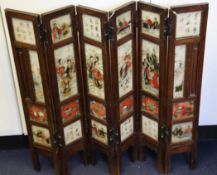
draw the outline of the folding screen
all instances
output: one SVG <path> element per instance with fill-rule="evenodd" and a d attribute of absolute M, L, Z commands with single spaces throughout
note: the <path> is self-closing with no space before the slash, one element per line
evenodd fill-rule
<path fill-rule="evenodd" d="M 190 153 L 189 159 L 190 167 L 195 168 L 196 162 L 198 126 L 201 86 L 208 8 L 208 4 L 203 4 L 165 8 L 151 4 L 131 2 L 111 11 L 103 11 L 81 6 L 76 7 L 72 6 L 59 9 L 40 15 L 7 9 L 6 13 L 14 57 L 25 114 L 34 169 L 40 170 L 38 155 L 44 154 L 53 158 L 56 174 L 68 175 L 67 159 L 78 151 L 83 151 L 84 162 L 95 163 L 96 159 L 96 150 L 104 153 L 108 158 L 111 174 L 116 175 L 121 174 L 121 161 L 122 153 L 131 148 L 133 160 L 138 159 L 142 160 L 144 145 L 157 152 L 157 169 L 163 173 L 168 173 L 170 168 L 170 157 L 175 154 L 186 152 Z"/>

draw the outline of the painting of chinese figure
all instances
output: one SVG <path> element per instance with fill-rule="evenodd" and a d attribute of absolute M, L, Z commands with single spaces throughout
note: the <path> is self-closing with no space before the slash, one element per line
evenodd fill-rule
<path fill-rule="evenodd" d="M 104 99 L 105 95 L 104 94 L 104 83 L 103 66 L 102 49 L 98 47 L 89 44 L 85 44 L 85 52 L 87 75 L 88 89 L 89 93 L 102 99 Z"/>
<path fill-rule="evenodd" d="M 173 104 L 173 120 L 180 120 L 193 117 L 194 111 L 194 103 L 193 101 L 189 101 L 187 102 L 181 102 Z"/>
<path fill-rule="evenodd" d="M 106 121 L 106 109 L 104 104 L 94 101 L 96 100 L 91 100 L 90 103 L 90 114 L 95 117 L 101 120 Z"/>
<path fill-rule="evenodd" d="M 177 14 L 176 31 L 176 38 L 187 37 L 199 36 L 200 32 L 201 20 L 201 11 L 197 11 L 195 12 L 179 13 Z"/>
<path fill-rule="evenodd" d="M 56 43 L 71 37 L 72 35 L 72 30 L 71 19 L 70 14 L 62 16 L 52 19 L 50 22 L 51 31 L 52 39 L 53 43 Z"/>
<path fill-rule="evenodd" d="M 174 81 L 173 96 L 174 98 L 178 98 L 183 97 L 184 93 L 184 84 L 185 68 L 186 50 L 186 45 L 180 45 L 175 47 L 175 57 L 174 74 Z"/>
<path fill-rule="evenodd" d="M 185 141 L 189 141 L 192 140 L 192 131 L 193 123 L 191 122 L 185 122 L 187 123 L 174 124 L 172 127 L 172 143 L 176 143 Z"/>
<path fill-rule="evenodd" d="M 119 106 L 120 110 L 120 117 L 121 119 L 127 115 L 128 114 L 132 113 L 134 108 L 133 107 L 134 103 L 133 96 L 130 96 L 125 99 L 120 103 L 120 108 Z"/>
<path fill-rule="evenodd" d="M 41 73 L 40 68 L 38 55 L 36 51 L 30 50 L 29 49 L 29 54 L 31 70 L 33 81 L 34 90 L 35 96 L 36 101 L 39 102 L 44 103 L 45 101 L 43 87 Z"/>
<path fill-rule="evenodd" d="M 150 114 L 155 117 L 158 117 L 159 111 L 159 105 L 157 101 L 151 98 L 147 97 L 144 97 L 143 95 L 142 102 L 142 111 L 147 112 L 149 114 Z"/>
<path fill-rule="evenodd" d="M 131 117 L 125 121 L 122 123 L 121 122 L 120 128 L 121 138 L 121 142 L 122 142 L 131 136 L 134 132 L 134 121 L 133 117 Z"/>
<path fill-rule="evenodd" d="M 45 108 L 43 107 L 38 106 L 34 105 L 31 105 L 29 108 L 30 121 L 31 120 L 39 123 L 46 124 L 48 123 L 47 112 Z"/>
<path fill-rule="evenodd" d="M 159 94 L 159 69 L 160 65 L 159 62 L 159 45 L 156 44 L 152 42 L 145 40 L 143 40 L 142 43 L 142 89 L 147 92 L 156 96 L 160 95 Z"/>
<path fill-rule="evenodd" d="M 34 143 L 48 147 L 51 147 L 51 143 L 50 134 L 49 130 L 46 128 L 41 127 L 33 125 L 32 126 L 32 131 Z"/>
<path fill-rule="evenodd" d="M 94 120 L 91 120 L 92 133 L 92 137 L 97 140 L 105 144 L 109 143 L 108 142 L 107 135 L 107 127 L 104 125 Z"/>
<path fill-rule="evenodd" d="M 149 137 L 157 141 L 158 141 L 158 123 L 155 121 L 143 115 L 142 118 L 142 130 L 143 134 L 144 134 Z"/>
<path fill-rule="evenodd" d="M 126 94 L 132 90 L 133 90 L 133 70 L 132 47 L 132 42 L 131 40 L 123 44 L 118 47 L 118 68 L 119 76 L 118 74 L 119 84 L 119 97 L 121 97 Z"/>
<path fill-rule="evenodd" d="M 56 71 L 57 77 L 58 86 L 59 94 L 60 101 L 63 101 L 77 94 L 78 90 L 77 89 L 77 80 L 76 69 L 74 53 L 74 48 L 73 44 L 69 44 L 69 45 L 64 46 L 54 50 L 55 60 Z"/>
<path fill-rule="evenodd" d="M 118 40 L 126 36 L 131 33 L 131 12 L 129 11 L 127 12 L 126 12 L 118 16 L 117 16 L 116 20 L 117 32 L 117 38 Z"/>
<path fill-rule="evenodd" d="M 148 11 L 143 10 L 142 13 L 142 32 L 145 34 L 158 38 L 160 37 L 160 16 L 159 14 Z"/>
<path fill-rule="evenodd" d="M 96 41 L 101 42 L 101 22 L 99 17 L 92 16 L 92 15 L 83 14 L 82 18 L 83 20 L 83 30 L 84 36 L 91 39 Z"/>
<path fill-rule="evenodd" d="M 61 112 L 62 122 L 64 123 L 71 120 L 75 119 L 81 116 L 80 112 L 79 101 L 77 100 L 75 101 L 73 101 L 67 104 L 62 106 L 61 108 Z"/>

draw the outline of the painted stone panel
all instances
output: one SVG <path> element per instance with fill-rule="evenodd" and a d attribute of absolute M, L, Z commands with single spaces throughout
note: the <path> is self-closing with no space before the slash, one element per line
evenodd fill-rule
<path fill-rule="evenodd" d="M 194 115 L 194 103 L 193 101 L 190 101 L 186 102 L 182 102 L 173 104 L 173 120 L 180 120 L 188 118 L 192 118 Z"/>
<path fill-rule="evenodd" d="M 157 141 L 158 141 L 158 123 L 155 121 L 143 115 L 142 118 L 142 130 L 143 134 L 144 134 L 149 137 Z"/>
<path fill-rule="evenodd" d="M 30 105 L 29 108 L 29 110 L 30 120 L 40 123 L 44 124 L 48 124 L 48 118 L 46 108 L 39 106 L 34 105 Z"/>
<path fill-rule="evenodd" d="M 120 128 L 121 138 L 121 142 L 122 142 L 131 136 L 134 132 L 134 122 L 133 117 L 131 117 L 125 121 L 122 123 L 121 122 Z"/>
<path fill-rule="evenodd" d="M 32 129 L 33 139 L 34 143 L 47 147 L 51 147 L 51 143 L 50 134 L 49 130 L 46 128 L 41 127 L 34 125 L 32 125 Z"/>
<path fill-rule="evenodd" d="M 106 121 L 106 110 L 105 105 L 94 100 L 91 100 L 90 103 L 90 114 L 95 117 L 101 120 Z"/>
<path fill-rule="evenodd" d="M 120 105 L 119 110 L 120 108 L 120 117 L 121 119 L 127 115 L 133 112 L 134 110 L 134 101 L 133 96 L 130 96 L 128 97 L 121 102 Z"/>
<path fill-rule="evenodd" d="M 143 96 L 142 101 L 142 108 L 141 110 L 147 113 L 152 115 L 154 117 L 158 118 L 159 114 L 159 105 L 158 101 L 155 100 L 149 97 L 145 96 Z"/>
<path fill-rule="evenodd" d="M 108 144 L 107 129 L 106 125 L 104 125 L 94 120 L 91 120 L 92 133 L 92 137 L 100 142 L 105 143 L 103 144 Z"/>

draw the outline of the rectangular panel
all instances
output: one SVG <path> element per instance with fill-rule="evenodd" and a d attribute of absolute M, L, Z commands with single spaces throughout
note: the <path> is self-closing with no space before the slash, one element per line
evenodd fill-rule
<path fill-rule="evenodd" d="M 94 120 L 91 120 L 91 127 L 92 133 L 92 137 L 98 141 L 105 144 L 108 144 L 107 129 L 106 125 L 104 125 Z"/>
<path fill-rule="evenodd" d="M 79 118 L 81 115 L 80 111 L 80 107 L 79 100 L 74 100 L 76 101 L 73 101 L 64 105 L 61 106 L 61 113 L 62 121 L 63 123 Z"/>
<path fill-rule="evenodd" d="M 178 98 L 183 97 L 184 93 L 184 85 L 185 71 L 186 53 L 186 45 L 179 45 L 175 47 L 175 55 L 174 72 L 174 81 L 173 96 L 174 98 Z"/>
<path fill-rule="evenodd" d="M 58 87 L 60 100 L 61 101 L 65 100 L 77 94 L 78 93 L 77 84 L 76 65 L 75 61 L 74 48 L 73 44 L 72 43 L 59 48 L 58 48 L 54 50 L 55 63 L 57 76 Z"/>
<path fill-rule="evenodd" d="M 187 119 L 188 118 L 192 118 L 194 115 L 194 101 L 188 101 L 186 102 L 182 102 L 174 103 L 173 105 L 173 109 L 172 116 L 174 121 L 179 120 Z"/>
<path fill-rule="evenodd" d="M 125 140 L 131 136 L 134 132 L 134 119 L 135 118 L 131 117 L 130 118 L 121 123 L 120 128 L 121 138 L 121 142 L 125 141 Z"/>
<path fill-rule="evenodd" d="M 97 118 L 98 119 L 103 120 L 101 121 L 106 121 L 106 110 L 105 105 L 94 100 L 90 100 L 90 105 L 89 103 L 90 107 L 89 105 L 90 109 L 90 113 L 92 116 Z"/>
<path fill-rule="evenodd" d="M 131 11 L 126 11 L 128 12 L 124 12 L 123 14 L 117 16 L 116 18 L 117 34 L 117 40 L 121 39 L 121 38 L 125 37 L 131 33 L 132 33 L 132 26 Z"/>
<path fill-rule="evenodd" d="M 133 90 L 133 66 L 132 49 L 132 40 L 129 41 L 123 44 L 118 47 L 118 67 L 119 77 L 118 75 L 119 81 L 119 97 L 121 97 L 126 94 Z"/>
<path fill-rule="evenodd" d="M 65 40 L 71 37 L 72 37 L 72 25 L 71 18 L 70 14 L 68 14 L 54 18 L 51 21 L 50 19 L 50 24 L 52 39 L 53 43 L 57 43 L 61 41 Z"/>
<path fill-rule="evenodd" d="M 44 124 L 48 124 L 48 118 L 46 108 L 44 107 L 39 106 L 35 105 L 30 105 L 29 108 L 29 114 L 30 120 L 36 122 Z"/>
<path fill-rule="evenodd" d="M 156 121 L 152 120 L 147 117 L 143 115 L 142 118 L 142 133 L 151 138 L 157 141 L 158 141 L 158 123 Z"/>
<path fill-rule="evenodd" d="M 142 22 L 142 32 L 147 35 L 154 36 L 152 37 L 160 38 L 160 14 L 153 12 L 145 10 L 142 10 L 142 16 L 141 14 L 142 20 L 141 18 Z"/>
<path fill-rule="evenodd" d="M 122 119 L 128 115 L 129 114 L 133 112 L 134 110 L 134 101 L 133 96 L 130 96 L 128 97 L 121 102 L 120 105 L 119 109 L 120 111 L 120 119 Z"/>
<path fill-rule="evenodd" d="M 82 130 L 81 121 L 79 120 L 70 124 L 65 127 L 64 128 L 64 133 L 65 145 L 68 145 L 73 142 L 81 138 L 82 138 Z"/>
<path fill-rule="evenodd" d="M 159 76 L 160 60 L 159 55 L 160 53 L 159 49 L 159 45 L 154 43 L 147 40 L 142 40 L 142 90 L 143 90 L 155 96 L 159 96 Z"/>
<path fill-rule="evenodd" d="M 192 12 L 178 13 L 176 18 L 176 38 L 188 37 L 192 37 L 199 36 L 200 32 L 201 20 L 201 11 L 195 11 L 197 12 Z"/>
<path fill-rule="evenodd" d="M 142 111 L 147 113 L 156 118 L 160 117 L 159 116 L 159 105 L 158 101 L 157 101 L 152 98 L 145 96 L 143 96 L 142 101 L 142 107 L 141 109 Z"/>
<path fill-rule="evenodd" d="M 46 128 L 41 127 L 34 125 L 32 125 L 32 129 L 33 139 L 34 143 L 47 147 L 51 147 L 51 142 L 50 133 L 48 129 Z"/>
<path fill-rule="evenodd" d="M 44 103 L 45 102 L 44 95 L 43 87 L 42 82 L 41 72 L 39 62 L 38 54 L 37 52 L 33 50 L 29 50 L 29 55 L 31 70 L 33 81 L 35 96 L 35 100 L 38 102 Z"/>
<path fill-rule="evenodd" d="M 101 40 L 101 22 L 99 17 L 96 17 L 91 15 L 83 14 L 82 16 L 83 24 L 83 28 L 84 36 L 91 39 L 95 41 L 101 42 L 102 38 Z"/>
<path fill-rule="evenodd" d="M 103 99 L 105 98 L 104 83 L 103 63 L 103 60 L 102 49 L 98 47 L 88 44 L 85 44 L 85 54 L 86 64 L 88 88 L 89 94 L 91 94 L 100 98 Z"/>
<path fill-rule="evenodd" d="M 27 20 L 16 18 L 12 18 L 12 23 L 14 31 L 15 40 L 18 42 L 34 45 L 36 44 L 35 35 L 34 31 L 33 22 L 29 20 Z"/>
<path fill-rule="evenodd" d="M 172 129 L 172 135 L 171 142 L 174 143 L 178 143 L 187 141 L 191 141 L 192 139 L 192 133 L 193 123 L 191 122 L 185 122 L 187 123 L 173 124 Z"/>

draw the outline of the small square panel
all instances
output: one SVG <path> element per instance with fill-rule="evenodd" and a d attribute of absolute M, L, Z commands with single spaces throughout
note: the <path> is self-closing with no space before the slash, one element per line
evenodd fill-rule
<path fill-rule="evenodd" d="M 187 123 L 173 124 L 172 129 L 172 143 L 177 143 L 181 142 L 190 141 L 192 140 L 192 132 L 193 122 L 185 122 Z"/>
<path fill-rule="evenodd" d="M 95 117 L 101 120 L 106 121 L 106 110 L 105 105 L 94 100 L 91 100 L 90 103 L 90 114 Z"/>
<path fill-rule="evenodd" d="M 49 147 L 51 147 L 51 143 L 50 134 L 49 130 L 47 128 L 41 127 L 34 125 L 32 125 L 32 129 L 33 139 L 34 143 L 44 146 Z"/>
<path fill-rule="evenodd" d="M 83 14 L 82 18 L 83 20 L 83 30 L 84 36 L 91 39 L 96 41 L 101 42 L 101 22 L 99 17 L 92 16 L 92 15 Z"/>
<path fill-rule="evenodd" d="M 159 105 L 158 101 L 157 101 L 152 98 L 145 96 L 143 96 L 142 101 L 142 108 L 141 110 L 147 113 L 156 118 L 158 118 L 159 114 Z"/>
<path fill-rule="evenodd" d="M 131 24 L 132 26 L 131 19 L 131 11 L 128 11 L 124 13 L 118 16 L 117 16 L 116 20 L 117 34 L 117 40 L 118 40 L 130 34 L 132 31 Z"/>
<path fill-rule="evenodd" d="M 121 138 L 121 142 L 122 142 L 131 136 L 134 132 L 134 122 L 133 117 L 131 117 L 125 121 L 123 123 L 122 122 L 120 126 Z"/>
<path fill-rule="evenodd" d="M 58 48 L 54 50 L 55 63 L 57 80 L 59 95 L 60 101 L 63 101 L 77 94 L 78 93 L 77 82 L 76 64 L 75 59 L 74 50 L 74 46 L 73 44 L 69 44 L 62 47 Z"/>
<path fill-rule="evenodd" d="M 80 109 L 80 107 L 79 100 L 74 100 L 76 101 L 73 101 L 64 105 L 63 104 L 61 108 L 61 112 L 62 122 L 64 123 L 71 120 L 75 119 L 81 116 Z"/>
<path fill-rule="evenodd" d="M 142 13 L 142 32 L 145 34 L 158 38 L 160 37 L 160 16 L 159 14 L 148 11 L 143 10 Z"/>
<path fill-rule="evenodd" d="M 172 114 L 173 120 L 181 120 L 189 118 L 192 118 L 194 115 L 194 102 L 192 101 L 186 101 L 188 102 L 184 102 L 174 103 L 173 106 L 173 110 Z"/>
<path fill-rule="evenodd" d="M 177 45 L 175 48 L 175 55 L 174 72 L 174 83 L 173 94 L 173 98 L 179 98 L 183 97 L 184 93 L 184 85 L 185 71 L 186 53 L 186 45 Z"/>
<path fill-rule="evenodd" d="M 66 39 L 72 37 L 72 27 L 70 14 L 69 14 L 55 18 L 50 21 L 51 32 L 52 38 L 53 43 L 56 43 Z"/>
<path fill-rule="evenodd" d="M 91 120 L 92 133 L 92 137 L 100 142 L 105 143 L 103 144 L 108 144 L 107 130 L 107 126 L 100 123 L 94 120 Z"/>
<path fill-rule="evenodd" d="M 82 136 L 82 130 L 81 121 L 79 120 L 75 122 L 68 125 L 69 126 L 64 127 L 64 134 L 65 144 L 67 145 L 81 138 Z"/>
<path fill-rule="evenodd" d="M 33 23 L 33 22 L 29 20 L 20 19 L 16 18 L 12 18 L 12 22 L 15 38 L 16 41 L 19 42 L 28 44 L 33 45 L 37 44 L 36 43 L 34 30 Z"/>
<path fill-rule="evenodd" d="M 142 130 L 143 134 L 144 134 L 149 137 L 157 141 L 158 141 L 158 123 L 155 121 L 143 115 L 142 118 Z"/>
<path fill-rule="evenodd" d="M 119 106 L 120 110 L 120 117 L 121 119 L 125 116 L 133 112 L 134 110 L 134 101 L 133 96 L 129 96 L 120 103 L 120 108 Z"/>
<path fill-rule="evenodd" d="M 44 124 L 48 124 L 48 120 L 46 108 L 39 106 L 34 105 L 30 105 L 29 108 L 29 110 L 30 120 L 40 123 Z"/>
<path fill-rule="evenodd" d="M 182 13 L 178 13 L 176 19 L 177 17 L 176 24 L 176 38 L 189 37 L 193 37 L 198 36 L 200 35 L 201 17 L 201 11 L 198 11 L 194 12 L 190 12 Z"/>

